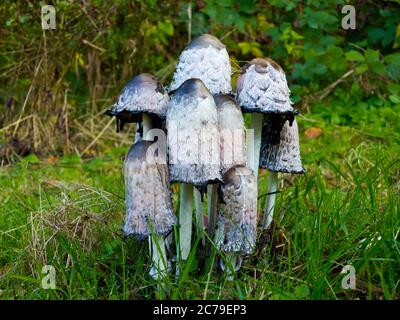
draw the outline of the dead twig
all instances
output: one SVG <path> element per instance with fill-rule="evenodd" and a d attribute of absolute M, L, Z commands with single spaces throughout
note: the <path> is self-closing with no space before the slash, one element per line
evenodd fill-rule
<path fill-rule="evenodd" d="M 335 88 L 335 87 L 343 81 L 352 74 L 354 73 L 355 69 L 352 69 L 348 71 L 337 80 L 336 81 L 332 83 L 324 89 L 323 89 L 321 94 L 318 98 L 319 101 L 321 101 L 329 95 Z"/>
<path fill-rule="evenodd" d="M 80 156 L 81 156 L 87 152 L 97 141 L 104 133 L 108 128 L 114 120 L 114 118 L 111 118 L 104 128 L 102 130 L 95 138 L 80 154 Z"/>

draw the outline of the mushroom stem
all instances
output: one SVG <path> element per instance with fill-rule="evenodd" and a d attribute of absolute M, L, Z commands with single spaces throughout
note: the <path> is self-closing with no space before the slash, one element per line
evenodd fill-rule
<path fill-rule="evenodd" d="M 164 278 L 166 273 L 168 264 L 165 246 L 164 239 L 163 235 L 152 234 L 148 237 L 149 245 L 151 249 L 152 261 L 152 267 L 150 271 L 150 275 L 154 278 L 152 279 Z M 152 120 L 149 114 L 143 113 L 142 116 L 143 136 L 143 140 L 146 140 L 148 133 L 152 128 Z"/>
<path fill-rule="evenodd" d="M 207 188 L 207 209 L 208 219 L 210 219 L 211 214 L 212 200 L 211 202 L 212 197 L 213 187 L 212 185 L 208 185 Z"/>
<path fill-rule="evenodd" d="M 218 184 L 208 185 L 208 209 L 209 213 L 208 220 L 208 231 L 210 238 L 210 239 L 214 239 L 216 224 L 217 218 L 217 214 L 218 192 Z"/>
<path fill-rule="evenodd" d="M 263 113 L 252 113 L 252 123 L 251 127 L 254 131 L 254 135 L 253 137 L 254 141 L 249 141 L 247 149 L 247 165 L 252 169 L 254 174 L 257 180 L 258 175 L 259 161 L 261 142 L 262 131 L 263 119 Z"/>
<path fill-rule="evenodd" d="M 180 259 L 187 260 L 190 252 L 191 246 L 192 226 L 193 204 L 193 184 L 181 183 L 180 186 L 180 195 L 179 218 L 179 231 L 180 253 Z"/>
<path fill-rule="evenodd" d="M 277 177 L 278 173 L 270 171 L 268 182 L 268 186 L 266 199 L 266 203 L 265 210 L 263 218 L 263 229 L 266 230 L 270 225 L 271 224 L 273 215 L 276 196 L 277 184 Z"/>
<path fill-rule="evenodd" d="M 203 206 L 203 202 L 201 198 L 201 194 L 197 188 L 194 188 L 194 199 L 195 203 L 196 219 L 197 232 L 199 233 L 203 242 L 205 241 L 204 232 L 204 225 Z"/>
<path fill-rule="evenodd" d="M 226 258 L 228 263 L 232 265 L 231 266 L 226 268 L 227 280 L 231 281 L 234 280 L 234 272 L 241 266 L 236 264 L 240 261 L 239 260 L 238 253 L 234 252 L 230 252 L 226 254 Z M 232 270 L 231 268 L 232 266 Z"/>
<path fill-rule="evenodd" d="M 154 280 L 159 280 L 163 279 L 166 275 L 168 268 L 168 264 L 166 256 L 166 252 L 164 240 L 164 236 L 159 234 L 158 235 L 154 234 L 154 235 L 149 237 L 149 243 L 151 247 L 152 262 L 152 266 L 150 272 L 150 274 Z"/>
<path fill-rule="evenodd" d="M 143 135 L 143 140 L 146 140 L 147 134 L 152 128 L 152 121 L 150 115 L 143 113 L 142 116 Z"/>
<path fill-rule="evenodd" d="M 225 258 L 226 264 L 224 261 L 220 261 L 220 266 L 223 271 L 226 275 L 226 280 L 230 281 L 234 280 L 234 275 L 240 268 L 243 260 L 241 254 L 238 252 L 228 252 L 225 254 Z"/>

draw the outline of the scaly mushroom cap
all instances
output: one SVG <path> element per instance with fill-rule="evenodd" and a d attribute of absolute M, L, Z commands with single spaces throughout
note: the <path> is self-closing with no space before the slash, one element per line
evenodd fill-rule
<path fill-rule="evenodd" d="M 291 107 L 290 92 L 287 83 L 285 74 L 282 68 L 274 61 L 268 58 L 257 58 L 252 60 L 243 67 L 237 81 L 237 99 L 239 104 L 244 112 L 275 113 L 285 113 L 294 115 L 297 112 Z"/>
<path fill-rule="evenodd" d="M 249 254 L 254 250 L 256 239 L 257 217 L 257 181 L 251 169 L 243 166 L 237 166 L 229 170 L 223 177 L 223 183 L 220 191 L 222 199 L 220 200 L 217 221 L 216 242 L 220 250 L 227 252 L 235 252 Z"/>
<path fill-rule="evenodd" d="M 224 94 L 231 93 L 231 68 L 228 54 L 226 49 L 219 39 L 209 34 L 203 34 L 192 41 L 183 51 L 180 56 L 173 78 L 171 86 L 171 90 L 175 90 L 185 81 L 191 78 L 196 78 L 202 80 L 205 85 L 212 94 Z"/>
<path fill-rule="evenodd" d="M 152 231 L 156 234 L 167 234 L 176 222 L 176 218 L 173 211 L 169 186 L 168 169 L 165 159 L 151 148 L 153 142 L 147 141 L 139 141 L 130 148 L 124 163 L 124 170 L 126 194 L 126 219 L 124 227 L 124 232 L 126 236 L 135 235 L 138 239 L 142 239 L 150 235 Z"/>
<path fill-rule="evenodd" d="M 304 174 L 305 170 L 302 165 L 300 154 L 298 127 L 296 120 L 295 119 L 291 125 L 289 121 L 285 122 L 281 131 L 280 132 L 280 138 L 277 142 L 270 138 L 271 137 L 269 128 L 273 128 L 274 126 L 273 122 L 281 120 L 277 115 L 278 119 L 274 119 L 274 117 L 265 118 L 262 133 L 260 156 L 260 167 L 265 168 L 271 171 L 278 172 Z"/>
<path fill-rule="evenodd" d="M 108 115 L 117 117 L 117 132 L 121 129 L 122 131 L 124 123 L 141 122 L 141 114 L 144 113 L 157 116 L 161 119 L 165 119 L 169 97 L 159 80 L 158 80 L 151 74 L 144 73 L 136 76 L 125 86 L 117 102 L 111 110 L 107 111 Z"/>
<path fill-rule="evenodd" d="M 180 182 L 193 184 L 200 189 L 208 184 L 221 180 L 220 170 L 218 118 L 217 110 L 212 96 L 201 80 L 197 79 L 189 79 L 182 84 L 173 94 L 169 103 L 166 121 L 168 151 L 169 149 L 170 176 L 171 182 Z"/>
<path fill-rule="evenodd" d="M 246 143 L 244 119 L 242 113 L 235 100 L 230 95 L 216 95 L 213 97 L 217 107 L 220 135 L 220 147 L 221 169 L 221 173 L 224 174 L 232 167 L 246 164 Z"/>

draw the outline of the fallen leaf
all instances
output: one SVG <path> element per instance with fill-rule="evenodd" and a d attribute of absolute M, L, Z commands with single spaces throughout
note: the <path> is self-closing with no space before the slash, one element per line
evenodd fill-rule
<path fill-rule="evenodd" d="M 55 163 L 58 162 L 59 158 L 60 157 L 55 156 L 51 156 L 47 158 L 47 161 L 51 163 Z"/>
<path fill-rule="evenodd" d="M 319 137 L 323 134 L 323 130 L 321 128 L 317 127 L 311 127 L 307 129 L 306 128 L 305 134 L 307 138 L 314 139 Z"/>

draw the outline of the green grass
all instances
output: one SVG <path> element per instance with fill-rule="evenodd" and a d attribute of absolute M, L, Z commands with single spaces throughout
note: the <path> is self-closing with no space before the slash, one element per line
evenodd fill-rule
<path fill-rule="evenodd" d="M 206 263 L 201 259 L 198 239 L 194 239 L 192 253 L 178 281 L 171 276 L 166 282 L 164 289 L 148 275 L 149 268 L 148 243 L 122 239 L 122 227 L 124 216 L 124 188 L 121 165 L 127 146 L 112 150 L 95 159 L 83 160 L 76 156 L 65 156 L 54 162 L 30 156 L 17 164 L 0 170 L 0 299 L 151 299 L 158 298 L 193 299 L 399 299 L 400 285 L 400 148 L 395 139 L 382 139 L 342 126 L 331 125 L 315 119 L 299 119 L 302 157 L 307 171 L 305 176 L 280 175 L 280 185 L 275 214 L 277 225 L 272 240 L 261 253 L 247 258 L 234 281 L 226 281 L 225 276 L 212 263 L 220 254 L 214 252 Z M 56 290 L 41 290 L 41 269 L 48 263 L 56 268 Z M 342 266 L 352 264 L 356 269 L 357 290 L 342 290 Z M 311 140 L 304 136 L 305 129 L 311 125 L 323 127 L 323 136 Z M 260 195 L 266 192 L 267 172 L 259 172 Z M 261 196 L 259 206 L 260 215 L 265 199 Z"/>

